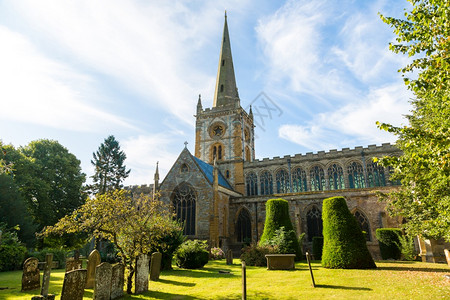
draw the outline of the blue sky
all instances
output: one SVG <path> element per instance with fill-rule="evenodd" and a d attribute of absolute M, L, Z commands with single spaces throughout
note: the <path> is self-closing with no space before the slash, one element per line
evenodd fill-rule
<path fill-rule="evenodd" d="M 126 184 L 151 184 L 156 163 L 160 162 L 161 176 L 165 175 L 188 140 L 188 147 L 193 153 L 196 102 L 201 93 L 203 108 L 212 106 L 225 9 L 227 13 L 236 78 L 242 106 L 247 107 L 251 102 L 256 108 L 261 102 L 258 97 L 262 91 L 280 109 L 256 128 L 256 157 L 260 158 L 394 142 L 396 137 L 376 129 L 376 120 L 405 125 L 404 115 L 408 113 L 410 93 L 406 89 L 397 70 L 408 62 L 408 58 L 393 54 L 388 49 L 388 43 L 395 38 L 391 29 L 379 19 L 378 13 L 399 17 L 408 6 L 407 1 L 346 1 L 161 1 L 64 1 L 0 0 L 0 139 L 17 147 L 42 138 L 57 140 L 81 160 L 83 170 L 89 177 L 94 173 L 90 163 L 93 153 L 108 135 L 115 135 L 127 155 L 126 165 L 132 170 Z"/>

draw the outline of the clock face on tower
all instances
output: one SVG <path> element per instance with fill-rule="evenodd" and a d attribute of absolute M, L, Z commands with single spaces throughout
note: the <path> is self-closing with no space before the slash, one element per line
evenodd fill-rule
<path fill-rule="evenodd" d="M 223 124 L 219 124 L 215 123 L 210 128 L 210 136 L 214 138 L 219 138 L 223 136 L 225 131 L 225 126 Z"/>

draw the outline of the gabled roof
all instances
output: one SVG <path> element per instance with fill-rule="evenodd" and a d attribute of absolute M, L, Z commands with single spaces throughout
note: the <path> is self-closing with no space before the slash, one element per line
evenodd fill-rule
<path fill-rule="evenodd" d="M 214 167 L 211 165 L 203 161 L 196 157 L 191 154 L 191 155 L 198 165 L 200 169 L 204 174 L 208 181 L 212 184 L 213 182 L 213 171 Z M 231 186 L 225 178 L 221 173 L 220 170 L 218 176 L 219 185 L 229 189 L 232 190 L 234 189 Z"/>

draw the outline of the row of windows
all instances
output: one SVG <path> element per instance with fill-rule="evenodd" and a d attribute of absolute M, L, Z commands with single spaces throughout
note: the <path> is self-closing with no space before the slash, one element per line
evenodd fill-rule
<path fill-rule="evenodd" d="M 344 170 L 340 165 L 335 163 L 328 168 L 326 174 L 321 166 L 314 166 L 310 168 L 308 174 L 300 167 L 294 168 L 292 172 L 291 179 L 287 170 L 283 169 L 278 170 L 275 175 L 275 187 L 273 184 L 273 175 L 268 171 L 263 171 L 259 176 L 259 182 L 256 173 L 251 172 L 246 175 L 246 183 L 247 195 L 269 195 L 274 193 L 273 189 L 275 188 L 277 193 L 282 193 L 314 191 L 345 189 Z M 382 186 L 386 186 L 384 168 L 373 162 L 367 164 L 365 171 L 361 164 L 357 162 L 353 162 L 347 166 L 346 175 L 348 178 L 348 188 L 360 188 Z M 328 185 L 326 180 L 328 178 Z"/>

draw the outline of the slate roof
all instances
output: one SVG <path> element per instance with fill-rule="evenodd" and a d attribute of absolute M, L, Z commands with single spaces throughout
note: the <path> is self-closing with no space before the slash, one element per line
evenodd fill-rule
<path fill-rule="evenodd" d="M 213 181 L 213 166 L 207 163 L 192 155 L 192 156 L 197 163 L 200 169 L 205 175 L 208 180 L 212 185 Z M 218 176 L 219 185 L 220 185 L 231 190 L 233 190 L 233 189 L 225 178 L 221 173 L 220 170 Z"/>

